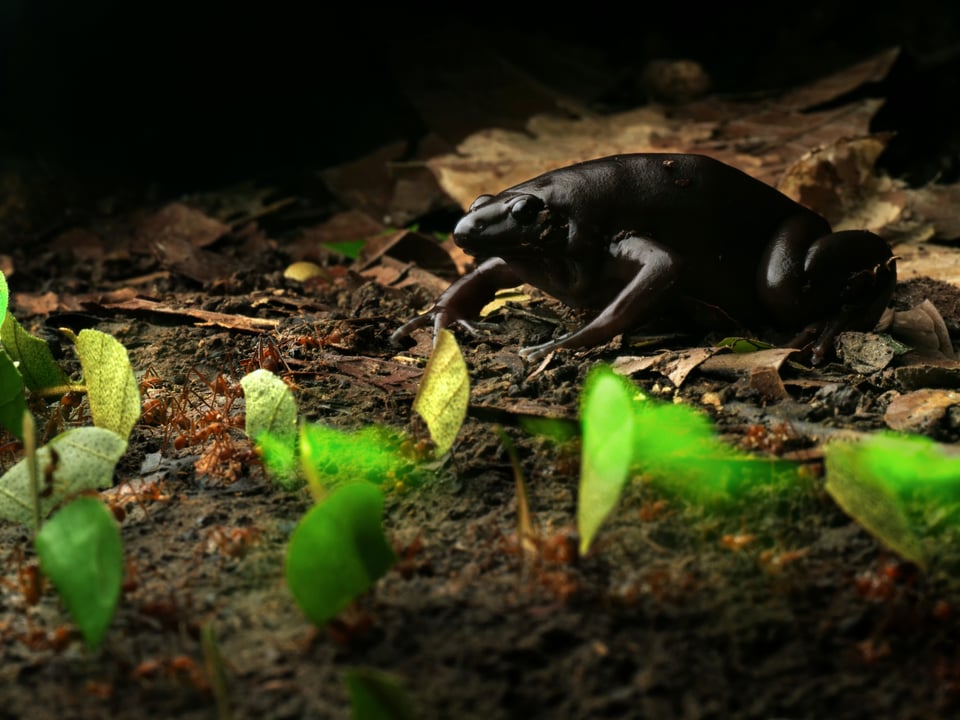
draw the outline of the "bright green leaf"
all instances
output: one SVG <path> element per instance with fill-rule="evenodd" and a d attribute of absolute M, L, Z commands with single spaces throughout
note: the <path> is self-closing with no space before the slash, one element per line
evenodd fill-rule
<path fill-rule="evenodd" d="M 15 362 L 19 363 L 18 368 L 27 387 L 32 391 L 36 392 L 49 388 L 61 387 L 69 384 L 69 380 L 51 353 L 48 343 L 28 333 L 8 311 L 0 328 L 0 339 L 7 354 Z"/>
<path fill-rule="evenodd" d="M 290 439 L 285 436 L 275 436 L 268 432 L 261 432 L 257 437 L 256 442 L 264 467 L 271 478 L 281 487 L 286 490 L 294 490 L 303 486 L 304 482 L 299 472 L 296 442 L 291 443 Z"/>
<path fill-rule="evenodd" d="M 53 508 L 69 498 L 83 491 L 105 488 L 112 484 L 115 464 L 127 448 L 126 440 L 110 430 L 94 427 L 80 427 L 64 432 L 37 450 L 37 466 L 40 477 L 40 501 L 41 517 L 46 517 Z M 16 521 L 34 527 L 34 506 L 27 460 L 23 459 L 0 478 L 0 518 Z"/>
<path fill-rule="evenodd" d="M 383 497 L 379 488 L 369 483 L 361 482 L 341 486 L 333 490 L 304 516 L 294 531 L 288 546 L 286 560 L 286 581 L 299 607 L 315 625 L 322 626 L 346 608 L 354 599 L 373 585 L 396 562 L 396 556 L 385 536 L 382 525 Z"/>
<path fill-rule="evenodd" d="M 412 407 L 425 421 L 435 445 L 437 454 L 442 455 L 450 449 L 465 419 L 469 401 L 469 376 L 465 362 L 455 338 L 449 330 L 443 329 L 438 333 L 436 344 L 428 361 Z"/>
<path fill-rule="evenodd" d="M 126 439 L 141 414 L 141 400 L 137 381 L 126 350 L 122 344 L 110 335 L 93 329 L 85 329 L 79 333 L 76 343 L 76 349 L 82 367 L 92 418 L 95 425 L 115 432 Z"/>
<path fill-rule="evenodd" d="M 412 720 L 416 717 L 410 700 L 403 688 L 399 678 L 392 674 L 368 668 L 358 668 L 346 671 L 344 677 L 351 699 L 351 720 Z"/>
<path fill-rule="evenodd" d="M 42 571 L 52 582 L 90 648 L 98 648 L 115 611 L 121 588 L 124 566 L 120 531 L 109 509 L 98 499 L 91 497 L 80 497 L 65 506 L 43 525 L 36 537 L 36 548 Z"/>
<path fill-rule="evenodd" d="M 636 468 L 659 485 L 693 502 L 706 503 L 733 498 L 755 488 L 796 481 L 797 467 L 787 462 L 751 455 L 733 448 L 719 439 L 711 421 L 705 414 L 688 406 L 645 399 L 635 403 L 635 444 L 634 455 Z"/>
<path fill-rule="evenodd" d="M 960 458 L 928 438 L 881 433 L 856 443 L 835 441 L 825 446 L 826 489 L 841 507 L 870 533 L 894 551 L 924 567 L 935 554 L 957 552 L 948 546 L 958 541 L 958 502 L 960 498 Z"/>
<path fill-rule="evenodd" d="M 22 422 L 24 413 L 27 409 L 24 393 L 24 383 L 22 377 L 12 361 L 4 352 L 0 350 L 0 424 L 16 437 L 22 440 L 23 436 Z"/>
<path fill-rule="evenodd" d="M 578 499 L 577 518 L 581 555 L 587 552 L 599 527 L 616 505 L 628 476 L 633 455 L 633 391 L 628 382 L 604 366 L 592 371 L 585 384 L 581 413 L 581 421 L 583 430 L 581 475 Z"/>
<path fill-rule="evenodd" d="M 311 423 L 301 424 L 299 448 L 302 468 L 316 498 L 323 498 L 330 488 L 348 482 L 363 480 L 377 485 L 406 480 L 410 466 L 399 451 L 399 438 L 388 430 L 377 426 L 369 426 L 350 432 Z"/>
<path fill-rule="evenodd" d="M 344 241 L 338 242 L 320 243 L 321 246 L 327 249 L 340 254 L 352 260 L 358 259 L 367 240 L 360 240 Z M 393 232 L 392 230 L 387 232 Z"/>
<path fill-rule="evenodd" d="M 517 424 L 525 431 L 531 435 L 545 437 L 555 442 L 561 443 L 570 440 L 579 434 L 578 424 L 570 420 L 560 418 L 540 417 L 529 415 L 521 415 L 517 417 Z"/>
<path fill-rule="evenodd" d="M 861 449 L 849 443 L 829 443 L 825 449 L 826 489 L 842 509 L 868 531 L 891 549 L 922 567 L 926 565 L 926 557 L 920 540 L 911 528 L 901 500 L 891 486 L 871 471 Z"/>
<path fill-rule="evenodd" d="M 717 347 L 729 347 L 736 353 L 746 353 L 773 348 L 774 346 L 753 338 L 735 337 L 726 337 L 717 343 Z"/>
<path fill-rule="evenodd" d="M 9 290 L 5 275 L 1 270 L 0 272 L 0 318 L 5 318 L 7 312 L 9 301 Z"/>

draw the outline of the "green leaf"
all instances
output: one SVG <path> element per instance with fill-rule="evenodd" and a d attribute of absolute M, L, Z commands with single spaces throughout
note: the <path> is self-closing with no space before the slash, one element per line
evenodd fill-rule
<path fill-rule="evenodd" d="M 322 247 L 342 255 L 352 260 L 357 260 L 367 240 L 360 240 L 320 243 Z"/>
<path fill-rule="evenodd" d="M 291 443 L 287 436 L 274 436 L 268 432 L 261 432 L 257 437 L 255 442 L 260 454 L 264 467 L 271 478 L 281 487 L 286 490 L 294 490 L 304 486 L 304 481 L 299 472 L 296 443 Z"/>
<path fill-rule="evenodd" d="M 0 317 L 5 319 L 9 303 L 9 290 L 5 275 L 1 270 L 0 273 Z"/>
<path fill-rule="evenodd" d="M 22 377 L 12 361 L 4 352 L 0 351 L 0 424 L 18 439 L 23 439 L 23 415 L 27 408 L 24 393 L 24 383 Z"/>
<path fill-rule="evenodd" d="M 90 648 L 98 647 L 112 618 L 119 598 L 124 568 L 123 553 L 119 528 L 110 511 L 100 500 L 92 497 L 80 497 L 64 507 L 45 523 L 36 537 L 36 548 L 42 571 L 52 582 Z"/>
<path fill-rule="evenodd" d="M 577 510 L 577 521 L 580 538 L 580 554 L 586 554 L 600 526 L 616 505 L 629 474 L 634 444 L 633 388 L 629 383 L 608 368 L 601 366 L 590 373 L 585 384 L 581 410 L 582 434 L 582 463 Z"/>
<path fill-rule="evenodd" d="M 850 443 L 831 442 L 824 449 L 827 491 L 844 511 L 889 548 L 922 567 L 926 565 L 926 555 L 919 538 L 911 528 L 901 500 L 894 489 L 883 478 L 876 475 L 869 467 L 870 463 L 862 449 Z"/>
<path fill-rule="evenodd" d="M 577 424 L 570 420 L 560 418 L 540 417 L 529 415 L 519 415 L 516 422 L 523 430 L 532 435 L 544 437 L 558 443 L 563 443 L 576 437 L 579 433 L 579 428 Z"/>
<path fill-rule="evenodd" d="M 351 720 L 412 720 L 416 717 L 410 700 L 403 688 L 399 678 L 392 674 L 368 668 L 355 668 L 344 673 L 344 677 L 351 699 Z"/>
<path fill-rule="evenodd" d="M 387 429 L 376 426 L 368 426 L 353 432 L 347 432 L 313 423 L 305 423 L 301 425 L 299 448 L 302 468 L 310 484 L 311 490 L 317 499 L 324 497 L 329 489 L 347 482 L 362 480 L 379 485 L 391 481 L 402 481 L 408 477 L 409 464 L 400 453 L 398 436 Z"/>
<path fill-rule="evenodd" d="M 774 346 L 753 338 L 735 337 L 727 337 L 721 340 L 717 343 L 717 347 L 730 347 L 734 353 L 746 353 L 773 348 Z"/>
<path fill-rule="evenodd" d="M 881 433 L 856 442 L 834 441 L 824 446 L 826 489 L 842 509 L 890 549 L 923 567 L 936 557 L 956 555 L 960 539 L 960 457 L 928 438 Z"/>
<path fill-rule="evenodd" d="M 16 363 L 27 387 L 35 393 L 48 388 L 62 387 L 69 384 L 69 380 L 51 353 L 48 343 L 28 333 L 20 324 L 8 311 L 0 328 L 0 340 L 8 356 Z"/>
<path fill-rule="evenodd" d="M 40 502 L 41 516 L 46 517 L 55 506 L 83 491 L 109 487 L 112 483 L 115 464 L 127 448 L 126 440 L 110 430 L 93 427 L 74 428 L 59 435 L 37 451 L 37 466 L 40 477 Z M 34 501 L 32 495 L 28 465 L 26 457 L 0 478 L 0 517 L 34 527 Z"/>
<path fill-rule="evenodd" d="M 450 449 L 465 419 L 469 401 L 469 376 L 465 362 L 455 338 L 449 330 L 443 329 L 437 334 L 437 340 L 426 367 L 412 407 L 425 421 L 436 448 L 437 455 L 442 455 Z"/>
<path fill-rule="evenodd" d="M 76 343 L 76 349 L 82 367 L 92 418 L 95 425 L 112 431 L 127 439 L 141 412 L 141 400 L 137 381 L 126 350 L 122 344 L 110 335 L 93 329 L 85 329 L 79 333 Z"/>
<path fill-rule="evenodd" d="M 635 444 L 634 455 L 636 468 L 659 485 L 691 501 L 702 504 L 733 499 L 756 488 L 797 482 L 797 467 L 791 463 L 748 454 L 731 447 L 718 438 L 712 423 L 704 413 L 688 406 L 645 399 L 635 403 L 634 426 Z"/>
<path fill-rule="evenodd" d="M 346 608 L 355 598 L 373 585 L 396 562 L 396 555 L 385 537 L 382 525 L 383 495 L 377 486 L 361 482 L 337 487 L 304 516 L 294 531 L 287 548 L 286 567 L 287 583 L 299 607 L 315 625 L 322 626 Z"/>

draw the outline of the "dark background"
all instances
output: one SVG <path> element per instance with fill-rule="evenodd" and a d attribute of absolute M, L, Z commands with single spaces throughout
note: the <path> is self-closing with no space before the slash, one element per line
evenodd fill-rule
<path fill-rule="evenodd" d="M 716 92 L 737 93 L 785 88 L 822 75 L 897 44 L 907 56 L 891 86 L 872 90 L 892 98 L 879 122 L 914 135 L 923 148 L 903 153 L 937 155 L 936 166 L 949 168 L 956 151 L 957 37 L 958 2 L 926 0 L 901 4 L 849 3 L 655 3 L 557 5 L 473 4 L 462 10 L 366 6 L 265 2 L 251 8 L 210 2 L 143 4 L 111 0 L 72 2 L 5 0 L 0 7 L 1 152 L 6 166 L 28 174 L 62 174 L 92 182 L 146 183 L 170 193 L 327 166 L 351 159 L 392 139 L 418 141 L 430 128 L 409 88 L 426 86 L 459 62 L 485 63 L 488 50 L 549 87 L 571 94 L 602 113 L 646 102 L 635 81 L 648 59 L 685 56 L 701 61 L 710 74 Z M 443 138 L 451 144 L 472 128 L 460 126 Z"/>

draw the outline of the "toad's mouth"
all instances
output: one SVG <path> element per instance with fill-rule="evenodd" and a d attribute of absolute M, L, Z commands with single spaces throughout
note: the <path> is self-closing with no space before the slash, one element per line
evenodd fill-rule
<path fill-rule="evenodd" d="M 546 224 L 541 227 L 539 234 L 529 236 L 525 235 L 511 235 L 500 238 L 483 237 L 482 233 L 454 232 L 453 237 L 455 244 L 471 255 L 478 258 L 501 257 L 531 257 L 545 253 L 561 252 L 568 242 L 569 236 L 569 223 L 565 222 L 558 224 Z"/>

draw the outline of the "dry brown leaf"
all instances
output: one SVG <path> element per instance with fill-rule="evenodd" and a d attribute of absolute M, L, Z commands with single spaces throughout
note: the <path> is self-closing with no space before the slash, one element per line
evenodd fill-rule
<path fill-rule="evenodd" d="M 875 174 L 875 166 L 877 159 L 886 146 L 886 138 L 878 136 L 842 138 L 828 146 L 818 148 L 807 153 L 787 169 L 777 187 L 788 196 L 807 206 L 815 209 L 826 218 L 834 230 L 855 229 L 867 229 L 876 232 L 899 220 L 905 201 L 905 196 L 898 184 L 888 177 Z"/>
<path fill-rule="evenodd" d="M 661 363 L 658 369 L 672 382 L 675 387 L 679 388 L 691 372 L 698 367 L 706 360 L 718 352 L 718 348 L 690 348 L 673 354 L 669 360 Z"/>
<path fill-rule="evenodd" d="M 284 251 L 294 260 L 310 260 L 317 261 L 327 258 L 331 252 L 323 245 L 335 245 L 339 243 L 351 242 L 375 236 L 384 231 L 385 226 L 365 212 L 354 208 L 335 214 L 322 223 L 303 229 L 293 241 L 284 244 Z"/>
<path fill-rule="evenodd" d="M 882 81 L 887 75 L 900 55 L 901 49 L 894 47 L 849 67 L 842 71 L 812 82 L 787 93 L 783 97 L 784 104 L 800 108 L 809 108 L 832 101 L 868 83 L 876 83 Z"/>
<path fill-rule="evenodd" d="M 427 161 L 443 189 L 465 209 L 479 194 L 495 192 L 552 169 L 591 158 L 627 152 L 699 152 L 727 162 L 773 185 L 783 170 L 813 148 L 830 145 L 845 137 L 869 136 L 869 123 L 881 101 L 866 99 L 816 112 L 806 112 L 810 105 L 830 99 L 887 71 L 896 54 L 887 53 L 781 98 L 741 103 L 713 97 L 686 106 L 669 115 L 657 105 L 603 117 L 560 118 L 541 114 L 530 119 L 525 132 L 496 129 L 482 131 L 469 136 L 457 147 L 457 153 L 440 156 Z"/>
<path fill-rule="evenodd" d="M 629 376 L 648 370 L 658 365 L 671 355 L 669 351 L 664 351 L 655 355 L 647 356 L 619 356 L 611 362 L 611 366 L 614 371 L 620 375 Z"/>
<path fill-rule="evenodd" d="M 960 393 L 950 390 L 922 389 L 899 396 L 891 401 L 884 416 L 885 423 L 893 430 L 923 434 L 927 434 L 936 429 L 949 408 L 960 405 Z"/>
<path fill-rule="evenodd" d="M 540 174 L 575 162 L 617 153 L 650 151 L 679 152 L 699 141 L 709 138 L 712 125 L 707 123 L 675 123 L 667 119 L 661 109 L 644 108 L 605 117 L 571 119 L 542 115 L 531 118 L 526 132 L 495 128 L 478 132 L 468 137 L 458 146 L 457 153 L 430 158 L 426 163 L 435 174 L 441 187 L 463 208 L 467 208 L 478 195 L 498 191 Z M 659 138 L 670 138 L 665 143 Z"/>
<path fill-rule="evenodd" d="M 360 210 L 387 225 L 400 227 L 448 202 L 447 198 L 438 187 L 433 176 L 422 162 L 406 160 L 407 142 L 398 142 L 384 146 L 355 161 L 327 169 L 322 174 L 323 179 L 332 192 L 346 205 Z M 447 145 L 437 146 L 429 140 L 418 148 L 422 156 L 431 151 L 438 152 Z"/>
<path fill-rule="evenodd" d="M 168 241 L 177 241 L 186 242 L 197 248 L 205 247 L 213 243 L 229 231 L 231 227 L 224 223 L 182 203 L 175 202 L 166 206 L 141 222 L 136 231 L 137 236 L 142 242 L 150 244 L 161 243 Z"/>
<path fill-rule="evenodd" d="M 135 298 L 116 302 L 106 302 L 100 303 L 102 308 L 132 312 L 145 312 L 192 318 L 200 326 L 215 326 L 233 330 L 252 332 L 260 332 L 276 328 L 279 324 L 278 320 L 263 318 L 256 318 L 204 310 L 187 307 L 176 307 L 143 298 Z"/>
<path fill-rule="evenodd" d="M 67 255 L 78 261 L 85 261 L 102 262 L 105 254 L 104 240 L 96 233 L 88 229 L 76 227 L 68 229 L 58 235 L 51 243 L 51 249 L 59 255 Z"/>
<path fill-rule="evenodd" d="M 768 365 L 761 365 L 751 369 L 749 383 L 751 388 L 759 393 L 762 399 L 766 402 L 778 402 L 788 397 L 786 389 L 777 369 Z"/>
<path fill-rule="evenodd" d="M 953 240 L 960 239 L 960 212 L 956 212 L 960 204 L 960 182 L 947 185 L 930 184 L 924 187 L 910 190 L 906 192 L 908 205 L 912 215 L 918 220 L 926 220 L 935 229 L 936 237 L 943 240 Z"/>
<path fill-rule="evenodd" d="M 916 350 L 929 351 L 950 360 L 956 357 L 945 321 L 935 304 L 928 298 L 910 310 L 897 311 L 889 310 L 890 319 L 889 327 L 884 327 L 893 337 Z M 888 317 L 886 312 L 882 321 Z"/>
<path fill-rule="evenodd" d="M 857 373 L 866 375 L 881 371 L 890 365 L 897 353 L 899 346 L 887 336 L 872 333 L 856 332 L 849 331 L 840 333 L 835 340 L 837 354 L 845 366 Z"/>
<path fill-rule="evenodd" d="M 798 352 L 795 348 L 772 348 L 746 353 L 722 353 L 716 354 L 703 362 L 700 367 L 704 372 L 724 377 L 735 377 L 752 373 L 756 367 L 771 367 L 778 371 L 786 359 L 792 354 Z"/>
<path fill-rule="evenodd" d="M 196 247 L 189 240 L 172 236 L 152 242 L 152 248 L 161 266 L 170 271 L 203 284 L 209 284 L 226 279 L 239 270 L 241 266 L 237 260 Z"/>
<path fill-rule="evenodd" d="M 433 236 L 411 230 L 403 229 L 387 235 L 381 234 L 367 239 L 355 265 L 357 270 L 365 270 L 386 254 L 403 262 L 414 263 L 420 267 L 452 280 L 457 278 L 459 274 L 449 254 L 437 241 Z"/>
<path fill-rule="evenodd" d="M 926 277 L 956 285 L 960 285 L 960 249 L 926 243 L 905 242 L 894 246 L 893 251 L 897 258 L 897 267 L 898 281 L 903 281 L 915 278 Z"/>
<path fill-rule="evenodd" d="M 44 315 L 52 313 L 59 309 L 60 303 L 60 298 L 58 294 L 51 291 L 42 294 L 16 293 L 13 296 L 13 305 L 11 309 L 16 311 L 16 315 L 20 317 L 32 315 Z"/>

